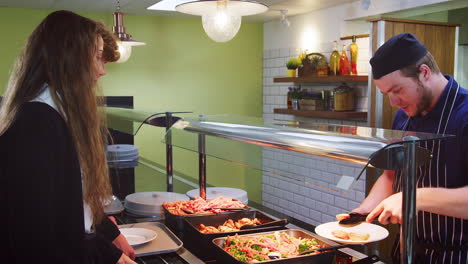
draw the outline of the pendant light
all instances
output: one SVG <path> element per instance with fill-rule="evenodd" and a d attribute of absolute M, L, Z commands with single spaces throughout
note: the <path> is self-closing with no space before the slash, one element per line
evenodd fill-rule
<path fill-rule="evenodd" d="M 252 1 L 242 0 L 200 0 L 181 4 L 176 6 L 176 10 L 179 12 L 188 14 L 202 16 L 202 21 L 203 27 L 207 35 L 213 40 L 217 42 L 226 42 L 232 39 L 237 33 L 241 24 L 241 17 L 265 12 L 269 9 L 266 5 Z"/>
<path fill-rule="evenodd" d="M 117 63 L 121 63 L 125 62 L 129 59 L 132 50 L 132 46 L 138 46 L 145 45 L 145 43 L 134 40 L 130 34 L 126 33 L 123 18 L 124 14 L 120 10 L 120 5 L 118 0 L 117 3 L 117 7 L 116 12 L 113 13 L 114 22 L 113 31 L 116 36 L 119 40 L 118 45 L 120 57 Z"/>

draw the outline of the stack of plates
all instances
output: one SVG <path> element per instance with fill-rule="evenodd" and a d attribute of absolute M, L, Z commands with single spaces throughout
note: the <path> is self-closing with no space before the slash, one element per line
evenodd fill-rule
<path fill-rule="evenodd" d="M 229 197 L 238 200 L 247 205 L 248 203 L 248 197 L 247 192 L 241 189 L 232 188 L 224 187 L 209 187 L 207 188 L 206 189 L 206 199 L 212 199 L 216 198 L 220 196 Z M 196 197 L 200 196 L 200 191 L 199 189 L 195 189 L 187 192 L 186 194 L 192 199 Z"/>
<path fill-rule="evenodd" d="M 184 194 L 169 192 L 138 192 L 126 196 L 124 204 L 125 210 L 134 215 L 140 216 L 151 217 L 162 217 L 164 214 L 162 207 L 163 202 L 175 202 L 185 200 L 185 201 L 190 200 L 188 196 Z"/>
<path fill-rule="evenodd" d="M 107 201 L 105 201 L 104 206 L 104 210 L 107 215 L 110 215 L 117 214 L 123 211 L 124 209 L 124 208 L 121 201 L 115 196 L 114 195 Z"/>
<path fill-rule="evenodd" d="M 135 168 L 138 164 L 138 159 L 139 155 L 137 147 L 133 145 L 125 144 L 117 144 L 113 145 L 107 145 L 107 160 L 109 164 L 109 167 L 114 168 Z"/>

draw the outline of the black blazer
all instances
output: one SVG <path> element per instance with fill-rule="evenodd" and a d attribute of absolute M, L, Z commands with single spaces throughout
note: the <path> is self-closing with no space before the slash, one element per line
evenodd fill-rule
<path fill-rule="evenodd" d="M 122 252 L 113 245 L 111 241 L 119 232 L 111 231 L 104 235 L 99 232 L 86 236 L 84 228 L 82 184 L 79 163 L 77 153 L 68 128 L 62 116 L 54 109 L 47 104 L 36 102 L 25 103 L 20 110 L 14 123 L 0 138 L 0 211 L 1 215 L 0 220 L 0 260 L 5 257 L 13 263 L 116 263 Z M 103 224 L 112 230 L 112 224 L 107 219 Z"/>

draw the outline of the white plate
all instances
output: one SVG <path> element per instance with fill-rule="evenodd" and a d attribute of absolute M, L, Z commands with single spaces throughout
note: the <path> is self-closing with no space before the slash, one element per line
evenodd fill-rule
<path fill-rule="evenodd" d="M 157 237 L 157 233 L 154 231 L 150 229 L 142 228 L 121 228 L 120 231 L 125 237 L 130 245 L 134 246 L 149 242 L 153 240 Z"/>
<path fill-rule="evenodd" d="M 349 244 L 362 244 L 379 241 L 386 238 L 389 234 L 388 230 L 381 226 L 369 223 L 362 223 L 358 225 L 351 227 L 344 227 L 338 224 L 338 221 L 332 222 L 322 224 L 316 227 L 315 230 L 316 234 L 331 240 L 342 243 Z M 366 234 L 366 233 L 370 235 L 368 240 L 357 241 L 353 240 L 348 240 L 340 239 L 332 235 L 332 231 L 337 231 L 342 230 L 346 232 L 353 232 L 362 234 Z"/>

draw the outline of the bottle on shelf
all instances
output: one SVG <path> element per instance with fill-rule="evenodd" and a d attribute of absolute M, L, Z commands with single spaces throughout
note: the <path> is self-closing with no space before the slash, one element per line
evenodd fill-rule
<path fill-rule="evenodd" d="M 342 75 L 349 75 L 350 71 L 350 66 L 348 57 L 346 51 L 346 46 L 343 44 L 341 53 L 339 71 L 341 76 Z"/>
<path fill-rule="evenodd" d="M 322 94 L 322 98 L 323 102 L 324 110 L 330 110 L 330 105 L 329 107 L 330 99 L 330 91 L 328 90 L 323 90 L 321 92 Z"/>
<path fill-rule="evenodd" d="M 354 34 L 352 37 L 352 42 L 350 45 L 351 66 L 351 75 L 357 75 L 357 66 L 358 50 L 358 46 L 356 43 L 356 37 Z"/>
<path fill-rule="evenodd" d="M 329 111 L 334 111 L 335 107 L 334 98 L 334 91 L 330 91 L 329 99 L 328 108 Z"/>
<path fill-rule="evenodd" d="M 333 46 L 334 44 L 333 50 L 330 56 L 330 70 L 332 75 L 339 75 L 339 67 L 340 55 L 338 51 L 338 42 L 336 41 L 334 41 Z"/>

